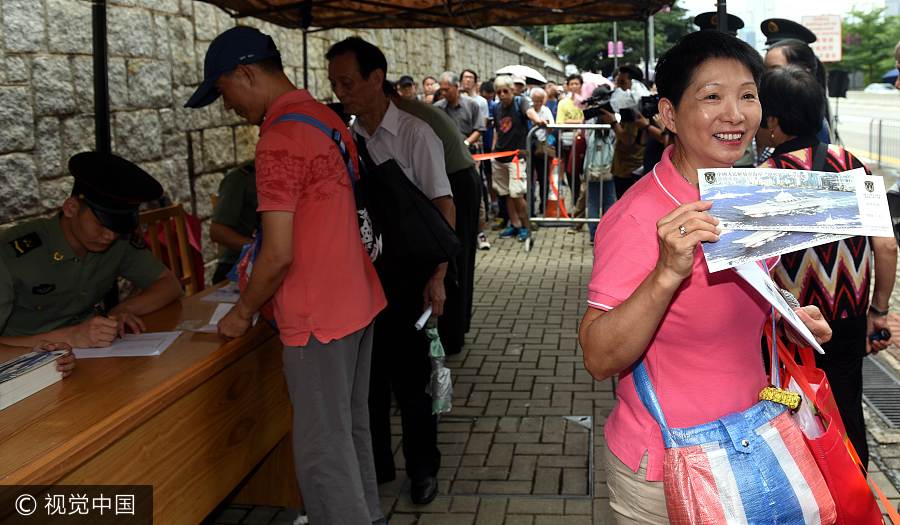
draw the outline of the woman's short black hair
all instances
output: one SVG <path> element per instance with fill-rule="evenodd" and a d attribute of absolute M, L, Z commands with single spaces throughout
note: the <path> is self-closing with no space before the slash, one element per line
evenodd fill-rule
<path fill-rule="evenodd" d="M 773 117 L 778 118 L 779 126 L 785 134 L 796 136 L 811 136 L 816 134 L 821 127 L 824 117 L 824 91 L 809 71 L 802 67 L 790 64 L 783 67 L 773 68 L 765 72 L 760 80 L 759 94 L 762 110 L 762 126 L 766 128 L 766 118 Z"/>
<path fill-rule="evenodd" d="M 824 89 L 827 84 L 827 74 L 824 66 L 815 54 L 812 48 L 805 42 L 795 39 L 786 39 L 775 42 L 768 50 L 780 49 L 788 64 L 796 65 L 802 67 L 812 74 Z"/>
<path fill-rule="evenodd" d="M 566 84 L 573 80 L 577 80 L 582 84 L 584 84 L 583 78 L 580 74 L 574 73 L 576 74 L 571 74 L 567 76 L 566 80 Z"/>
<path fill-rule="evenodd" d="M 684 36 L 681 40 L 660 58 L 655 68 L 655 81 L 659 96 L 669 100 L 677 107 L 695 72 L 705 61 L 716 58 L 737 60 L 750 71 L 757 85 L 764 69 L 764 64 L 758 52 L 746 43 L 733 36 L 717 31 L 698 31 Z"/>

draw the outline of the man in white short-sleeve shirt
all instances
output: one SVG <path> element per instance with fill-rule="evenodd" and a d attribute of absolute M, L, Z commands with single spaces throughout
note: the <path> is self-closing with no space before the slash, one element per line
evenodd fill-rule
<path fill-rule="evenodd" d="M 399 109 L 388 98 L 388 106 L 380 123 L 373 134 L 369 134 L 358 117 L 351 127 L 353 133 L 364 138 L 368 152 L 375 163 L 380 164 L 392 159 L 398 163 L 407 177 L 427 196 L 432 200 L 452 196 L 449 180 L 446 173 L 442 143 L 432 129 L 423 121 Z"/>
<path fill-rule="evenodd" d="M 441 316 L 446 296 L 444 286 L 447 264 L 421 270 L 392 268 L 381 258 L 375 262 L 389 304 L 376 318 L 369 395 L 370 425 L 378 483 L 390 482 L 396 476 L 391 443 L 390 412 L 392 390 L 401 410 L 403 451 L 406 471 L 411 481 L 410 495 L 413 503 L 423 505 L 433 501 L 438 491 L 436 475 L 440 466 L 440 452 L 437 447 L 437 418 L 431 413 L 432 401 L 426 390 L 431 374 L 428 337 L 414 328 L 415 321 L 429 305 L 435 316 Z M 455 213 L 450 183 L 446 172 L 442 142 L 425 122 L 397 108 L 385 94 L 386 58 L 377 47 L 357 37 L 351 37 L 332 46 L 326 54 L 329 81 L 345 112 L 357 116 L 352 128 L 360 150 L 366 149 L 374 163 L 379 164 L 391 159 L 396 161 L 409 179 L 432 201 L 450 225 L 454 225 Z"/>

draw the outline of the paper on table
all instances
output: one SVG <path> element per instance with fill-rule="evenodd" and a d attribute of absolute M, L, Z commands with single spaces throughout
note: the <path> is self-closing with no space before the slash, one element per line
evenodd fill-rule
<path fill-rule="evenodd" d="M 193 320 L 186 320 L 181 322 L 178 327 L 179 329 L 199 333 L 218 333 L 218 322 L 234 307 L 234 304 L 226 303 L 219 303 L 216 307 L 208 323 L 203 324 L 203 321 Z M 257 312 L 252 319 L 251 325 L 255 325 L 259 315 Z"/>
<path fill-rule="evenodd" d="M 215 290 L 202 298 L 201 301 L 207 302 L 228 303 L 236 303 L 239 299 L 239 289 L 237 283 L 229 283 Z"/>
<path fill-rule="evenodd" d="M 777 286 L 766 271 L 757 263 L 746 263 L 735 267 L 736 272 L 765 298 L 802 337 L 817 351 L 821 354 L 825 353 L 813 335 L 781 295 Z"/>
<path fill-rule="evenodd" d="M 179 331 L 171 331 L 167 332 L 153 332 L 138 334 L 127 334 L 120 339 L 115 340 L 111 346 L 103 348 L 73 348 L 75 356 L 80 359 L 90 358 L 123 357 L 156 356 L 162 354 L 178 337 L 183 332 Z"/>

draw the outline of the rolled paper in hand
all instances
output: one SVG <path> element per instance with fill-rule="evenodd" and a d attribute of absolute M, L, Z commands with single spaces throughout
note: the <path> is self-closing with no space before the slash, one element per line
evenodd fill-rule
<path fill-rule="evenodd" d="M 416 321 L 415 326 L 416 330 L 421 330 L 432 314 L 432 307 L 428 306 L 418 320 Z"/>

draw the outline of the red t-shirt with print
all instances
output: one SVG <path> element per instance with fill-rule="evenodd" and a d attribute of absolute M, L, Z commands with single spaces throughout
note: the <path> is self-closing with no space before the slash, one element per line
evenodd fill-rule
<path fill-rule="evenodd" d="M 286 113 L 306 114 L 339 131 L 358 171 L 356 148 L 346 127 L 337 115 L 324 105 L 314 100 L 306 90 L 299 89 L 280 96 L 272 105 L 260 129 L 260 139 L 256 148 L 256 178 L 259 212 L 285 211 L 293 213 L 293 260 L 281 286 L 274 296 L 275 317 L 282 342 L 289 346 L 305 346 L 311 335 L 323 343 L 346 336 L 367 326 L 387 303 L 379 280 L 360 238 L 354 195 L 346 167 L 338 148 L 331 138 L 312 125 L 289 121 L 275 122 Z"/>

